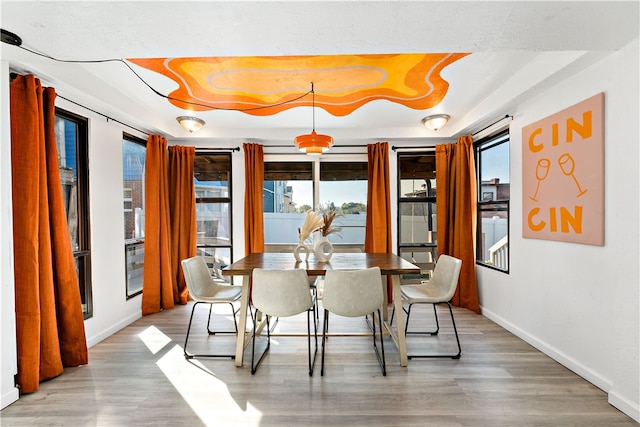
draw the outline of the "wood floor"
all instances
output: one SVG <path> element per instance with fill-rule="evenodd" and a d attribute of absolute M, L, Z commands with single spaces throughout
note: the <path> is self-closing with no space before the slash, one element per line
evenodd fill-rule
<path fill-rule="evenodd" d="M 384 341 L 388 375 L 383 378 L 371 345 L 371 336 L 333 336 L 328 339 L 325 375 L 320 377 L 320 351 L 313 377 L 309 377 L 307 370 L 306 339 L 294 334 L 306 331 L 306 317 L 281 319 L 275 331 L 294 335 L 274 337 L 269 353 L 255 375 L 250 374 L 250 346 L 242 368 L 236 368 L 232 359 L 184 359 L 182 346 L 191 308 L 190 304 L 143 318 L 90 349 L 88 366 L 67 369 L 60 377 L 42 384 L 38 392 L 24 396 L 0 412 L 1 426 L 407 426 L 553 426 L 639 426 L 634 421 L 608 404 L 605 393 L 487 319 L 463 309 L 454 309 L 463 351 L 461 359 L 412 359 L 406 368 L 400 367 L 397 352 L 389 338 Z M 205 351 L 205 347 L 215 345 L 218 350 L 233 352 L 233 338 L 228 336 L 204 337 L 207 307 L 199 304 L 194 322 L 192 351 Z M 455 343 L 447 312 L 441 311 L 442 328 L 439 337 L 409 337 L 409 355 L 427 347 L 431 350 L 454 349 Z M 348 319 L 331 316 L 331 332 L 368 331 L 363 318 Z M 227 305 L 214 310 L 219 325 L 232 328 Z M 412 314 L 412 321 L 426 323 L 431 310 L 425 307 Z"/>

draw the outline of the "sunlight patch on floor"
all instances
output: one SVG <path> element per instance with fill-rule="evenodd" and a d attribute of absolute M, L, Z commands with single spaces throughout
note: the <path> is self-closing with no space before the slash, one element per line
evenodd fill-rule
<path fill-rule="evenodd" d="M 263 414 L 248 402 L 246 402 L 246 409 L 241 408 L 231 394 L 225 383 L 217 378 L 215 374 L 196 359 L 185 360 L 182 346 L 176 345 L 157 362 L 158 366 L 198 417 L 207 425 L 259 426 Z"/>
<path fill-rule="evenodd" d="M 167 345 L 172 340 L 157 328 L 152 325 L 140 333 L 139 332 L 138 336 L 142 341 L 149 349 L 153 353 L 151 354 L 155 354 Z"/>

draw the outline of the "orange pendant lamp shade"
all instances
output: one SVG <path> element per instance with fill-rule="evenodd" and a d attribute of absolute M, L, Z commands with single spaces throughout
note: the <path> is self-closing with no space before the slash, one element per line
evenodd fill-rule
<path fill-rule="evenodd" d="M 333 138 L 327 135 L 317 134 L 314 129 L 310 134 L 300 135 L 294 138 L 294 142 L 296 146 L 300 151 L 310 155 L 319 155 L 329 150 L 333 144 Z"/>
<path fill-rule="evenodd" d="M 316 133 L 315 128 L 315 96 L 314 85 L 312 81 L 311 86 L 311 92 L 313 96 L 312 106 L 313 124 L 312 133 L 300 135 L 294 138 L 294 142 L 299 151 L 303 152 L 309 155 L 319 155 L 326 152 L 332 147 L 334 142 L 331 136 Z"/>

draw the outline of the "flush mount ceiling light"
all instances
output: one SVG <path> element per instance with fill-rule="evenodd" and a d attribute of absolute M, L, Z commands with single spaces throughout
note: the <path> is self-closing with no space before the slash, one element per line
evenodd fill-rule
<path fill-rule="evenodd" d="M 422 122 L 425 127 L 434 131 L 436 131 L 443 127 L 447 123 L 450 118 L 450 116 L 446 114 L 439 114 L 430 116 L 423 118 Z"/>
<path fill-rule="evenodd" d="M 304 152 L 309 155 L 319 155 L 329 150 L 333 144 L 333 138 L 327 135 L 317 134 L 315 130 L 315 95 L 313 81 L 311 84 L 311 92 L 313 96 L 312 105 L 312 111 L 313 123 L 312 132 L 309 134 L 300 135 L 294 138 L 294 142 L 299 151 Z"/>
<path fill-rule="evenodd" d="M 205 123 L 203 120 L 196 117 L 188 116 L 181 116 L 176 119 L 184 129 L 191 133 L 195 132 L 202 128 Z"/>

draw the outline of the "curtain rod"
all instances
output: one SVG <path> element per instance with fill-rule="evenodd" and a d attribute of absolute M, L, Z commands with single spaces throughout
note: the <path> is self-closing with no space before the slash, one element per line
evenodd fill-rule
<path fill-rule="evenodd" d="M 58 97 L 78 106 L 106 118 L 108 123 L 109 119 L 110 120 L 137 131 L 146 135 L 149 135 L 149 133 L 127 124 L 111 117 L 105 114 L 85 106 L 79 103 L 69 99 L 61 95 L 57 94 L 57 98 Z"/>
<path fill-rule="evenodd" d="M 227 147 L 229 148 L 224 147 L 220 147 L 220 148 L 195 148 L 196 154 L 201 153 L 213 152 L 218 151 L 232 151 L 232 152 L 236 151 L 240 151 L 240 147 Z"/>
<path fill-rule="evenodd" d="M 362 148 L 367 146 L 367 144 L 362 144 L 358 145 L 350 144 L 352 145 L 346 144 L 348 145 L 335 145 L 331 147 L 334 148 Z M 264 148 L 291 148 L 296 146 L 292 144 L 291 144 L 289 145 L 264 145 Z"/>
<path fill-rule="evenodd" d="M 476 136 L 476 135 L 493 126 L 503 120 L 507 118 L 509 118 L 513 119 L 513 116 L 507 114 L 502 118 L 499 119 L 483 128 L 473 133 L 472 136 Z"/>
<path fill-rule="evenodd" d="M 403 150 L 405 149 L 412 150 L 430 151 L 434 151 L 436 146 L 432 146 L 422 145 L 420 146 L 392 146 L 392 151 Z"/>

